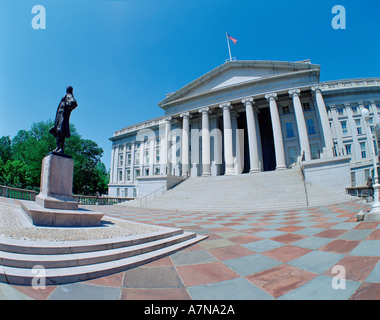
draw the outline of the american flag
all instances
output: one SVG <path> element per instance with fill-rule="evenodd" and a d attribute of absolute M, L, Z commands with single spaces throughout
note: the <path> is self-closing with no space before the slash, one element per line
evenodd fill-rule
<path fill-rule="evenodd" d="M 232 37 L 227 33 L 227 38 L 231 40 L 235 45 L 237 41 L 238 40 Z"/>

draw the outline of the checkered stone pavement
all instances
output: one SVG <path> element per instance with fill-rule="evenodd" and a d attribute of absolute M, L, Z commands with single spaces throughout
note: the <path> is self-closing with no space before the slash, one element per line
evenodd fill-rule
<path fill-rule="evenodd" d="M 189 212 L 178 210 L 167 211 L 142 208 L 134 208 L 121 205 L 95 207 L 97 211 L 102 211 L 110 216 L 145 223 L 177 227 L 209 236 L 206 240 L 166 257 L 148 264 L 116 274 L 105 277 L 77 283 L 47 287 L 43 291 L 27 287 L 0 284 L 0 299 L 125 299 L 164 300 L 211 299 L 246 300 L 325 299 L 329 300 L 344 299 L 380 299 L 380 222 L 356 222 L 356 215 L 361 209 L 368 210 L 370 206 L 353 201 L 336 205 L 278 212 L 226 213 Z M 333 284 L 337 276 L 336 265 L 344 267 L 345 275 L 344 288 L 334 289 Z"/>

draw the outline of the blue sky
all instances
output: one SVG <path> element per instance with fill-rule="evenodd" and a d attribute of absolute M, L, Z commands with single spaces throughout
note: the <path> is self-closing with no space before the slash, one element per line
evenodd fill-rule
<path fill-rule="evenodd" d="M 0 136 L 7 135 L 13 138 L 20 129 L 29 129 L 33 123 L 54 118 L 57 105 L 67 86 L 72 84 L 79 106 L 72 114 L 71 120 L 83 138 L 94 140 L 104 149 L 103 161 L 109 169 L 112 143 L 107 139 L 117 130 L 129 125 L 163 115 L 163 111 L 156 105 L 168 93 L 173 92 L 212 69 L 224 63 L 228 56 L 228 51 L 225 32 L 237 39 L 236 45 L 231 44 L 232 55 L 239 60 L 268 60 L 297 61 L 310 58 L 312 63 L 321 65 L 321 81 L 350 78 L 371 77 L 380 77 L 380 0 L 322 0 L 318 1 L 304 0 L 249 0 L 129 0 L 122 1 L 86 0 L 3 0 L 0 15 L 1 44 L 0 61 Z M 46 10 L 46 30 L 33 30 L 31 23 L 34 16 L 31 12 L 34 5 L 43 5 Z M 343 5 L 346 11 L 346 30 L 334 30 L 330 24 L 334 16 L 331 11 L 335 5 Z"/>

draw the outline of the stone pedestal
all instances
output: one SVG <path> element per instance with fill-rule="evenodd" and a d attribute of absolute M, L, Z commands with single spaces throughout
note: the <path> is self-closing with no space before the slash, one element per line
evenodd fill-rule
<path fill-rule="evenodd" d="M 98 226 L 104 214 L 88 210 L 78 209 L 78 204 L 74 199 L 72 193 L 72 187 L 74 162 L 69 156 L 62 154 L 52 152 L 43 159 L 41 174 L 41 191 L 36 197 L 36 201 L 21 201 L 21 206 L 23 210 L 29 217 L 32 221 L 34 225 L 42 226 L 61 227 L 85 227 Z"/>
<path fill-rule="evenodd" d="M 72 195 L 72 186 L 73 178 L 74 160 L 67 156 L 52 152 L 43 159 L 41 174 L 41 188 L 40 192 L 36 197 L 36 202 L 40 205 L 45 208 L 72 210 L 78 209 L 78 205 Z"/>

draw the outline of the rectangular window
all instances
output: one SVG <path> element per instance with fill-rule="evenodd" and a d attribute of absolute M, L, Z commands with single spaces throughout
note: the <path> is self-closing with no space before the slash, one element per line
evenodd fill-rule
<path fill-rule="evenodd" d="M 356 114 L 357 114 L 357 106 L 352 106 L 354 107 L 351 107 L 353 113 Z"/>
<path fill-rule="evenodd" d="M 369 169 L 365 169 L 364 173 L 365 175 L 365 181 L 367 182 L 368 179 L 370 175 L 370 170 Z"/>
<path fill-rule="evenodd" d="M 317 133 L 315 131 L 314 122 L 313 124 L 313 119 L 311 118 L 307 118 L 306 120 L 306 124 L 308 132 L 309 135 Z"/>
<path fill-rule="evenodd" d="M 360 145 L 361 152 L 361 156 L 362 158 L 366 158 L 366 144 L 365 142 L 361 142 Z"/>
<path fill-rule="evenodd" d="M 357 128 L 357 132 L 358 134 L 362 134 L 361 121 L 360 119 L 356 119 L 355 122 Z"/>
<path fill-rule="evenodd" d="M 355 172 L 351 172 L 351 186 L 354 187 L 356 186 L 356 177 Z"/>
<path fill-rule="evenodd" d="M 343 114 L 343 108 L 337 108 L 338 114 L 340 116 L 344 115 Z"/>
<path fill-rule="evenodd" d="M 137 188 L 133 188 L 133 198 L 136 198 L 137 196 Z"/>
<path fill-rule="evenodd" d="M 292 126 L 292 122 L 286 122 L 285 124 L 287 136 L 288 138 L 290 137 L 294 137 L 293 127 Z"/>
<path fill-rule="evenodd" d="M 118 166 L 121 167 L 123 166 L 123 155 L 121 154 L 119 154 Z"/>
<path fill-rule="evenodd" d="M 127 164 L 128 166 L 131 165 L 131 153 L 128 153 L 127 156 Z"/>
<path fill-rule="evenodd" d="M 292 147 L 288 148 L 288 149 L 290 164 L 297 163 L 297 151 L 296 147 Z"/>
<path fill-rule="evenodd" d="M 130 170 L 126 170 L 127 180 L 128 181 L 130 181 L 131 177 L 131 171 Z"/>
<path fill-rule="evenodd" d="M 155 175 L 160 175 L 160 171 L 161 173 L 160 169 L 161 168 L 155 168 Z"/>
<path fill-rule="evenodd" d="M 351 144 L 346 144 L 345 147 L 346 155 L 351 155 L 352 151 L 351 150 Z"/>
<path fill-rule="evenodd" d="M 124 197 L 128 197 L 128 188 L 124 188 Z"/>
<path fill-rule="evenodd" d="M 141 164 L 140 163 L 140 152 L 136 152 L 138 153 L 135 153 L 135 165 Z"/>
<path fill-rule="evenodd" d="M 347 134 L 347 121 L 342 121 L 340 122 L 341 124 L 343 136 L 346 136 Z"/>
<path fill-rule="evenodd" d="M 116 191 L 116 196 L 119 197 L 120 197 L 120 188 L 117 188 Z"/>
<path fill-rule="evenodd" d="M 289 113 L 289 106 L 285 105 L 286 106 L 282 106 L 282 111 L 284 114 Z"/>
<path fill-rule="evenodd" d="M 135 172 L 135 177 L 139 177 L 141 172 L 140 173 L 140 169 L 136 169 Z"/>
<path fill-rule="evenodd" d="M 145 175 L 148 176 L 150 171 L 149 172 L 149 168 L 146 168 L 145 171 Z"/>
<path fill-rule="evenodd" d="M 310 110 L 311 108 L 309 103 L 307 102 L 303 103 L 302 102 L 303 108 L 303 110 L 306 111 Z"/>
<path fill-rule="evenodd" d="M 122 170 L 119 170 L 118 173 L 118 181 L 121 182 L 122 180 Z"/>
<path fill-rule="evenodd" d="M 157 148 L 156 151 L 156 163 L 160 163 L 160 149 Z"/>
<path fill-rule="evenodd" d="M 311 146 L 310 144 L 311 158 L 312 159 L 319 159 L 320 157 L 319 149 L 319 145 L 317 144 L 312 144 Z"/>
<path fill-rule="evenodd" d="M 149 149 L 146 149 L 144 155 L 145 164 L 149 164 Z"/>

